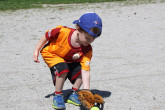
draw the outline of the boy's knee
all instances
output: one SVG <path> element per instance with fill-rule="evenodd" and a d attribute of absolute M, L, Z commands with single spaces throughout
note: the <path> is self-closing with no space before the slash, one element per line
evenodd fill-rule
<path fill-rule="evenodd" d="M 62 74 L 57 77 L 65 78 L 66 78 L 66 77 L 68 73 L 69 72 L 66 72 Z"/>

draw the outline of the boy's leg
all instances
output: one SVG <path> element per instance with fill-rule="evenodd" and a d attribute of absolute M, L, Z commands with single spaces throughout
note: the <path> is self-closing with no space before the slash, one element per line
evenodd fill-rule
<path fill-rule="evenodd" d="M 68 103 L 75 104 L 73 105 L 79 106 L 81 104 L 78 98 L 77 92 L 82 84 L 81 70 L 81 66 L 80 63 L 70 63 L 72 64 L 68 64 L 70 72 L 67 77 L 69 77 L 67 78 L 71 81 L 72 85 L 73 83 L 72 92 L 69 96 L 67 102 Z"/>
<path fill-rule="evenodd" d="M 66 108 L 65 105 L 64 99 L 62 91 L 63 87 L 67 74 L 68 73 L 64 73 L 59 76 L 56 76 L 56 78 L 55 82 L 56 80 L 55 85 L 56 83 L 55 90 L 55 97 L 53 99 L 53 104 L 52 104 L 55 109 L 65 109 Z"/>
<path fill-rule="evenodd" d="M 55 89 L 56 93 L 61 92 L 62 92 L 63 87 L 67 74 L 68 73 L 63 73 L 62 75 L 58 76 L 56 76 L 56 84 Z"/>
<path fill-rule="evenodd" d="M 79 106 L 81 104 L 78 98 L 77 92 L 82 84 L 82 82 L 81 75 L 80 75 L 75 79 L 75 83 L 74 83 L 72 88 L 72 92 L 69 96 L 67 102 L 68 103 L 75 104 L 73 105 Z"/>
<path fill-rule="evenodd" d="M 77 89 L 77 90 L 81 87 L 82 83 L 82 78 L 81 74 L 79 75 L 78 76 L 75 80 L 74 85 L 73 83 L 73 88 Z"/>
<path fill-rule="evenodd" d="M 62 92 L 63 87 L 67 74 L 69 71 L 69 69 L 67 63 L 66 63 L 62 62 L 64 63 L 59 63 L 50 68 L 53 82 L 55 86 L 56 91 L 58 92 Z"/>
<path fill-rule="evenodd" d="M 80 63 L 70 63 L 69 65 L 68 63 L 69 70 L 70 72 L 67 77 L 73 85 L 74 88 L 79 89 L 81 87 L 82 83 L 81 69 L 81 67 Z"/>
<path fill-rule="evenodd" d="M 53 104 L 52 104 L 55 109 L 65 109 L 65 103 L 63 97 L 62 91 L 63 87 L 67 74 L 69 71 L 68 67 L 66 63 L 60 63 L 50 68 L 52 76 L 53 82 L 55 86 L 55 97 L 53 99 Z"/>

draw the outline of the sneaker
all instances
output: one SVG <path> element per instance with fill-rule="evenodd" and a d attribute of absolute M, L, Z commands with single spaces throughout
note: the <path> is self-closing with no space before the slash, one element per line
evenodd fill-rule
<path fill-rule="evenodd" d="M 65 108 L 65 103 L 62 95 L 55 95 L 55 97 L 53 99 L 53 104 L 52 104 L 55 109 L 65 109 L 66 107 Z"/>
<path fill-rule="evenodd" d="M 67 101 L 67 103 L 69 103 L 73 104 L 77 106 L 80 106 L 81 104 L 80 100 L 79 102 L 78 96 L 76 92 L 73 92 L 69 97 Z"/>

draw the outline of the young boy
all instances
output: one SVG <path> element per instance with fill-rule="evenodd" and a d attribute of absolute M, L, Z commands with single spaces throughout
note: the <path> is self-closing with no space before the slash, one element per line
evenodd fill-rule
<path fill-rule="evenodd" d="M 55 86 L 55 96 L 53 99 L 53 107 L 56 109 L 65 109 L 65 101 L 64 103 L 62 92 L 64 83 L 67 78 L 68 78 L 73 85 L 72 90 L 74 91 L 73 92 L 69 97 L 67 101 L 69 103 L 71 103 L 75 105 L 80 105 L 77 94 L 76 93 L 82 84 L 83 84 L 83 89 L 90 89 L 90 61 L 92 57 L 92 48 L 90 44 L 98 37 L 101 35 L 102 29 L 102 21 L 100 17 L 95 13 L 86 13 L 80 17 L 79 20 L 75 20 L 72 24 L 76 24 L 76 29 L 69 28 L 64 26 L 58 26 L 55 28 L 47 31 L 43 37 L 41 38 L 36 47 L 33 56 L 34 63 L 35 62 L 39 63 L 38 57 L 40 52 L 45 62 L 48 66 L 50 69 L 52 76 L 53 82 Z"/>

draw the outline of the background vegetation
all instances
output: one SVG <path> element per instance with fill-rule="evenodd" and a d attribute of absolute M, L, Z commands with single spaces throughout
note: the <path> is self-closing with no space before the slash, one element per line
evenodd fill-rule
<path fill-rule="evenodd" d="M 0 9 L 1 11 L 8 10 L 13 10 L 22 9 L 37 8 L 42 8 L 42 4 L 65 4 L 80 3 L 93 3 L 102 2 L 106 2 L 121 1 L 126 1 L 124 0 L 0 0 Z"/>
<path fill-rule="evenodd" d="M 43 6 L 43 4 L 66 4 L 81 3 L 92 3 L 107 2 L 122 1 L 120 2 L 125 1 L 126 4 L 131 4 L 129 3 L 133 4 L 131 3 L 136 4 L 147 3 L 151 3 L 151 2 L 153 3 L 157 1 L 161 2 L 165 2 L 165 0 L 0 0 L 0 11 L 11 10 L 23 9 L 36 8 L 42 8 Z"/>

